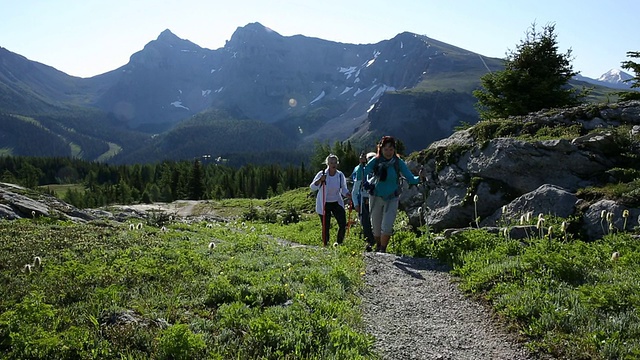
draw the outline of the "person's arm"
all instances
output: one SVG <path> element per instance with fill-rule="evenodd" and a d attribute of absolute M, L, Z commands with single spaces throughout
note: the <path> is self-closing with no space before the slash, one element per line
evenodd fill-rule
<path fill-rule="evenodd" d="M 322 176 L 324 176 L 325 172 L 325 170 L 321 170 L 323 171 L 319 171 L 315 176 L 310 185 L 311 190 L 316 191 L 314 190 L 319 190 L 322 184 L 320 180 L 321 180 Z"/>
<path fill-rule="evenodd" d="M 351 177 L 352 181 L 354 182 L 358 180 L 358 173 L 361 166 L 362 165 L 357 165 L 353 170 L 350 177 Z"/>
<path fill-rule="evenodd" d="M 346 197 L 350 197 L 351 195 L 346 182 L 346 178 L 342 172 L 341 180 L 342 184 L 341 188 L 342 192 L 342 195 Z"/>
<path fill-rule="evenodd" d="M 353 182 L 353 188 L 351 191 L 351 200 L 353 201 L 353 205 L 357 210 L 359 205 L 360 207 L 360 185 L 362 182 L 362 180 L 357 180 Z"/>
<path fill-rule="evenodd" d="M 402 174 L 406 179 L 409 184 L 419 184 L 421 179 L 420 175 L 416 176 L 412 173 L 406 164 L 402 159 L 398 159 L 400 167 L 399 167 Z"/>
<path fill-rule="evenodd" d="M 366 164 L 363 175 L 363 180 L 367 179 L 369 174 L 373 172 L 376 162 L 376 158 L 374 157 Z"/>

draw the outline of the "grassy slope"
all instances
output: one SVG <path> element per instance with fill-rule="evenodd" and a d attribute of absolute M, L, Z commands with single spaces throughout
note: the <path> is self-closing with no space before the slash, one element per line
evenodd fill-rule
<path fill-rule="evenodd" d="M 72 224 L 43 219 L 0 222 L 0 350 L 6 359 L 68 357 L 131 358 L 311 358 L 378 358 L 372 351 L 372 339 L 362 332 L 357 296 L 363 264 L 360 254 L 362 244 L 353 231 L 342 248 L 290 247 L 278 244 L 277 237 L 303 244 L 320 245 L 320 227 L 304 188 L 267 200 L 226 200 L 205 205 L 236 218 L 228 223 L 193 223 L 150 221 L 131 231 L 130 225 Z M 587 243 L 562 230 L 565 219 L 546 218 L 544 233 L 532 232 L 525 241 L 516 241 L 479 230 L 468 231 L 446 239 L 431 234 L 422 226 L 423 235 L 417 235 L 405 226 L 406 215 L 399 213 L 389 251 L 409 255 L 435 257 L 450 264 L 463 290 L 488 303 L 537 351 L 574 359 L 637 358 L 640 354 L 640 318 L 635 311 L 640 305 L 640 272 L 640 245 L 636 237 L 640 228 L 632 219 L 597 242 Z M 292 204 L 303 221 L 283 226 L 277 213 L 286 213 Z M 33 256 L 41 257 L 43 265 L 25 273 L 24 264 L 34 264 Z M 135 319 L 146 326 L 133 325 L 125 319 Z M 264 222 L 276 213 L 276 222 Z M 612 260 L 612 252 L 621 254 Z"/>
<path fill-rule="evenodd" d="M 32 220 L 0 221 L 0 351 L 4 359 L 43 358 L 171 358 L 254 358 L 277 359 L 376 358 L 372 351 L 372 339 L 363 333 L 356 292 L 361 285 L 362 259 L 357 251 L 362 243 L 352 234 L 343 248 L 293 247 L 279 244 L 270 234 L 277 234 L 289 241 L 319 245 L 320 228 L 316 217 L 303 216 L 303 221 L 287 228 L 277 224 L 243 222 L 241 218 L 228 223 L 189 223 L 165 221 L 161 230 L 158 222 L 136 223 L 118 225 L 65 223 L 43 218 Z M 245 203 L 229 201 L 230 213 L 246 211 Z M 35 255 L 40 258 L 43 266 L 36 266 Z M 31 263 L 31 271 L 24 267 Z"/>

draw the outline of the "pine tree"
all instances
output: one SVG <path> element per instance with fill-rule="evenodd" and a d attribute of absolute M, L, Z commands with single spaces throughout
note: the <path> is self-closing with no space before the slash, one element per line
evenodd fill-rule
<path fill-rule="evenodd" d="M 195 159 L 190 174 L 188 188 L 189 195 L 189 199 L 194 200 L 199 200 L 203 198 L 205 192 L 202 167 L 199 160 Z"/>
<path fill-rule="evenodd" d="M 505 64 L 505 70 L 488 73 L 481 78 L 482 89 L 476 90 L 472 93 L 478 100 L 477 106 L 481 119 L 503 118 L 516 115 L 523 115 L 543 109 L 577 105 L 586 94 L 584 90 L 580 93 L 568 85 L 569 80 L 576 75 L 571 66 L 571 48 L 564 54 L 558 53 L 557 36 L 554 32 L 555 24 L 549 24 L 543 27 L 541 32 L 535 29 L 537 24 L 533 23 L 526 33 L 526 38 L 520 42 L 515 51 L 508 52 Z"/>
<path fill-rule="evenodd" d="M 640 88 L 640 64 L 629 60 L 622 62 L 622 68 L 626 70 L 630 70 L 634 72 L 635 76 L 627 82 L 631 82 L 631 88 Z M 629 91 L 627 92 L 622 92 L 618 93 L 621 100 L 640 100 L 640 92 L 636 91 Z M 627 57 L 634 58 L 640 58 L 640 51 L 627 51 Z"/>

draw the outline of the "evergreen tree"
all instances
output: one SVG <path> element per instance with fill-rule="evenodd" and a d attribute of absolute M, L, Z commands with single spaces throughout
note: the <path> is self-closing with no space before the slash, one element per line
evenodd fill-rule
<path fill-rule="evenodd" d="M 20 179 L 22 185 L 28 188 L 34 188 L 39 185 L 40 178 L 44 175 L 43 171 L 36 167 L 25 161 L 21 165 L 20 169 L 18 171 L 18 175 Z"/>
<path fill-rule="evenodd" d="M 123 204 L 130 204 L 132 201 L 132 190 L 130 186 L 125 182 L 124 181 L 120 181 L 117 186 L 117 199 L 118 203 Z"/>
<path fill-rule="evenodd" d="M 328 143 L 323 144 L 318 142 L 315 145 L 315 149 L 311 159 L 311 163 L 314 169 L 320 170 L 326 167 L 324 163 L 328 155 L 331 154 L 338 156 L 340 163 L 339 167 L 343 172 L 348 173 L 359 163 L 359 155 L 352 146 L 350 142 L 348 141 L 344 143 L 336 141 L 331 148 Z"/>
<path fill-rule="evenodd" d="M 200 161 L 196 159 L 193 164 L 190 174 L 189 181 L 188 185 L 189 199 L 194 200 L 199 200 L 203 198 L 205 193 L 203 176 L 203 172 L 201 166 Z"/>
<path fill-rule="evenodd" d="M 63 196 L 62 199 L 68 203 L 73 205 L 79 208 L 81 208 L 85 207 L 85 203 L 84 198 L 80 193 L 72 188 L 69 188 Z"/>
<path fill-rule="evenodd" d="M 631 82 L 631 88 L 640 88 L 640 63 L 634 62 L 629 60 L 622 62 L 622 68 L 626 70 L 630 70 L 634 72 L 635 76 L 627 82 Z M 640 92 L 636 91 L 619 92 L 618 94 L 621 100 L 640 100 Z M 634 58 L 640 58 L 640 51 L 627 51 L 627 57 Z"/>
<path fill-rule="evenodd" d="M 549 24 L 543 27 L 541 32 L 535 29 L 537 24 L 533 23 L 526 33 L 526 38 L 520 42 L 515 51 L 510 51 L 507 55 L 504 70 L 486 74 L 481 79 L 482 88 L 473 92 L 478 101 L 477 106 L 481 119 L 503 118 L 516 115 L 523 115 L 543 109 L 577 105 L 586 94 L 584 90 L 580 93 L 568 85 L 569 80 L 576 75 L 571 66 L 571 48 L 564 54 L 558 53 L 557 36 L 554 32 L 556 24 Z"/>
<path fill-rule="evenodd" d="M 16 184 L 17 183 L 17 179 L 13 173 L 10 170 L 6 169 L 5 169 L 0 180 L 3 182 L 7 183 Z"/>

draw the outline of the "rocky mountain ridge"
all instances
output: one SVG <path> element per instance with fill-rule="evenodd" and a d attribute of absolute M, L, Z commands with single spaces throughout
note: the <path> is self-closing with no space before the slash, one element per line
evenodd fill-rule
<path fill-rule="evenodd" d="M 191 158 L 207 154 L 226 157 L 237 149 L 216 147 L 216 143 L 166 140 L 178 138 L 172 132 L 177 126 L 204 112 L 218 110 L 228 114 L 228 121 L 262 121 L 294 143 L 288 149 L 308 151 L 316 141 L 331 142 L 348 140 L 365 145 L 385 132 L 402 132 L 409 119 L 413 129 L 424 129 L 409 142 L 408 151 L 423 148 L 432 141 L 447 136 L 460 122 L 473 123 L 479 119 L 475 110 L 449 114 L 445 110 L 457 103 L 470 110 L 475 100 L 468 96 L 484 73 L 502 68 L 502 60 L 490 58 L 420 35 L 406 32 L 374 44 L 345 44 L 299 35 L 285 37 L 257 22 L 237 29 L 223 48 L 213 50 L 205 49 L 166 30 L 131 57 L 129 63 L 110 72 L 86 79 L 75 78 L 1 48 L 0 55 L 0 112 L 30 117 L 27 122 L 8 117 L 15 129 L 34 124 L 58 139 L 70 139 L 70 130 L 82 136 L 98 126 L 92 124 L 84 128 L 70 122 L 76 117 L 87 123 L 96 117 L 105 130 L 98 136 L 93 132 L 82 141 L 98 141 L 102 144 L 91 151 L 77 150 L 69 143 L 69 153 L 100 154 L 99 159 L 111 156 L 114 162 L 163 161 L 162 155 L 181 154 L 182 158 Z M 423 117 L 397 118 L 390 107 L 397 102 L 392 99 L 379 106 L 387 94 L 407 98 L 402 101 L 404 107 L 416 105 L 416 114 L 429 114 L 431 108 L 439 108 L 437 127 L 430 124 L 434 115 Z M 15 155 L 30 155 L 28 150 L 14 144 L 24 142 L 26 138 L 3 144 L 0 136 L 0 145 Z M 12 130 L 7 138 L 24 137 L 29 130 Z M 111 136 L 117 129 L 137 132 L 131 136 Z M 40 120 L 53 113 L 58 114 L 54 124 Z M 87 108 L 102 111 L 102 115 L 86 112 Z M 167 153 L 165 147 L 180 150 Z M 446 92 L 447 96 L 438 97 L 437 92 Z M 240 144 L 243 139 L 239 137 L 232 142 Z M 369 120 L 369 114 L 375 114 L 376 120 Z M 139 133 L 148 134 L 142 140 Z"/>
<path fill-rule="evenodd" d="M 573 78 L 576 80 L 585 82 L 589 84 L 610 87 L 615 89 L 624 90 L 631 90 L 631 83 L 627 81 L 633 78 L 633 76 L 619 69 L 611 69 L 604 73 L 596 79 L 586 77 L 579 74 Z"/>
<path fill-rule="evenodd" d="M 59 144 L 52 156 L 80 156 L 86 159 L 124 163 L 149 162 L 200 157 L 204 154 L 227 158 L 244 151 L 212 141 L 186 139 L 183 125 L 196 116 L 219 110 L 227 114 L 227 122 L 260 121 L 266 124 L 252 134 L 241 132 L 225 137 L 232 144 L 243 144 L 248 138 L 270 133 L 275 138 L 288 138 L 288 151 L 309 152 L 316 141 L 331 142 L 349 140 L 358 147 L 370 146 L 380 135 L 393 134 L 404 141 L 408 152 L 425 148 L 432 142 L 450 135 L 455 127 L 465 123 L 472 124 L 479 121 L 471 91 L 478 87 L 481 75 L 502 68 L 502 60 L 483 56 L 425 36 L 406 32 L 374 44 L 346 44 L 302 36 L 283 36 L 259 23 L 252 23 L 237 29 L 223 48 L 212 50 L 201 47 L 166 30 L 131 57 L 129 63 L 110 72 L 86 79 L 72 77 L 45 65 L 30 60 L 0 48 L 0 113 L 9 114 L 0 120 L 12 123 L 0 130 L 0 149 L 15 155 L 42 156 L 38 151 L 19 145 L 29 141 L 29 134 L 36 130 Z M 200 134 L 219 132 L 220 121 L 208 121 Z"/>

